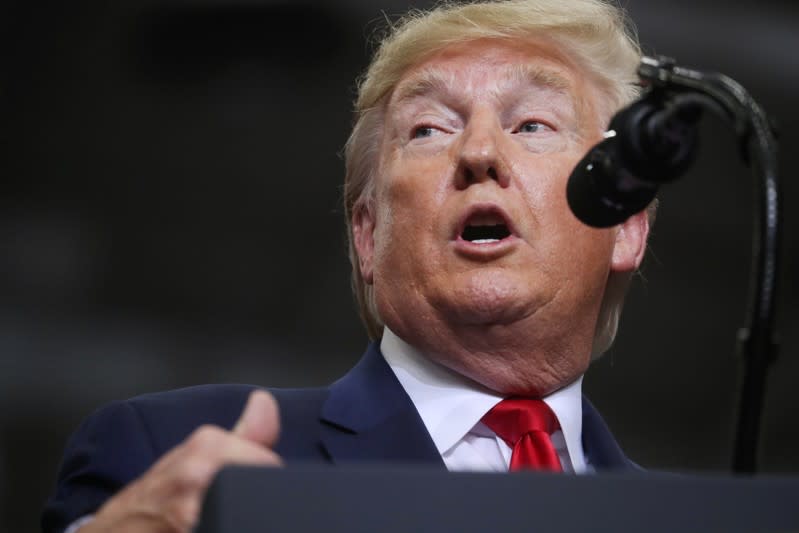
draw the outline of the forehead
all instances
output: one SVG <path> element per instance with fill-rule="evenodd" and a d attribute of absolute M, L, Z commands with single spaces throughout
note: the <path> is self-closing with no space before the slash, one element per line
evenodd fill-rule
<path fill-rule="evenodd" d="M 550 89 L 569 96 L 578 101 L 583 99 L 588 81 L 581 71 L 555 43 L 551 41 L 533 39 L 517 41 L 490 39 L 481 39 L 450 45 L 428 57 L 410 69 L 400 78 L 390 99 L 390 106 L 426 94 L 459 91 L 473 92 L 478 89 L 496 92 L 520 86 L 529 86 Z"/>

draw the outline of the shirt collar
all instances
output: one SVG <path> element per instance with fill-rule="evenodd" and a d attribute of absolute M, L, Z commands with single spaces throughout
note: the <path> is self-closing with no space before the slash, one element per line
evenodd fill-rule
<path fill-rule="evenodd" d="M 398 337 L 387 326 L 383 332 L 380 348 L 385 359 L 415 406 L 439 453 L 443 455 L 465 437 L 491 408 L 504 398 L 477 383 L 430 360 L 415 348 Z M 581 438 L 582 428 L 582 404 L 581 391 L 582 375 L 574 382 L 543 398 L 558 418 L 574 472 L 580 473 L 586 470 Z"/>

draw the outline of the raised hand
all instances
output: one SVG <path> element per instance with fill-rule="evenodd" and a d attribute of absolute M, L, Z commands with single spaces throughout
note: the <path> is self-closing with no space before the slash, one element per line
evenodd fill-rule
<path fill-rule="evenodd" d="M 98 511 L 93 520 L 79 529 L 79 533 L 189 533 L 197 523 L 203 498 L 214 476 L 225 464 L 239 464 L 281 466 L 283 461 L 271 449 L 278 437 L 280 424 L 276 400 L 266 391 L 259 390 L 252 393 L 232 432 L 211 425 L 198 427 L 185 441 L 165 455 L 146 472 L 111 499 Z"/>

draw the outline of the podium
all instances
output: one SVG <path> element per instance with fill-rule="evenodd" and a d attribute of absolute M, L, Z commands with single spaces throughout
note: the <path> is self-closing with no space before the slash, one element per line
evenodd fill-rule
<path fill-rule="evenodd" d="M 645 473 L 576 476 L 538 473 L 453 473 L 421 467 L 399 467 L 395 465 L 334 467 L 312 466 L 283 468 L 229 467 L 220 472 L 207 493 L 197 533 L 261 533 L 334 531 L 381 533 L 419 533 L 521 531 L 572 532 L 594 531 L 633 532 L 778 532 L 799 531 L 799 477 L 763 477 L 751 478 Z"/>

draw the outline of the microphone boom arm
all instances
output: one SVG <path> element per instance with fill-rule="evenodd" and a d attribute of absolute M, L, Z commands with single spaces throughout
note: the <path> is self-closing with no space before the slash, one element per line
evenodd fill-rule
<path fill-rule="evenodd" d="M 738 351 L 742 361 L 742 375 L 732 467 L 736 473 L 752 473 L 756 471 L 758 439 L 767 368 L 777 355 L 774 329 L 781 226 L 776 136 L 765 112 L 739 83 L 723 74 L 701 72 L 677 66 L 673 59 L 665 57 L 643 57 L 637 73 L 645 92 L 639 99 L 617 113 L 611 121 L 604 140 L 591 149 L 574 170 L 567 185 L 567 199 L 574 214 L 585 223 L 598 227 L 613 226 L 645 208 L 653 201 L 660 185 L 681 176 L 693 161 L 696 150 L 696 124 L 703 109 L 714 112 L 733 127 L 738 139 L 741 158 L 753 170 L 757 200 L 755 204 L 749 293 L 744 325 L 738 332 Z"/>
<path fill-rule="evenodd" d="M 700 72 L 677 66 L 669 59 L 644 57 L 637 73 L 643 82 L 657 88 L 697 93 L 708 98 L 706 106 L 731 122 L 739 140 L 742 159 L 752 167 L 758 198 L 755 207 L 749 294 L 745 323 L 738 333 L 738 351 L 743 360 L 743 371 L 738 411 L 738 418 L 733 456 L 733 471 L 740 473 L 755 473 L 757 463 L 757 448 L 766 376 L 769 364 L 776 359 L 778 348 L 775 340 L 776 294 L 780 253 L 781 219 L 777 165 L 777 143 L 772 127 L 765 112 L 739 83 L 721 74 Z"/>

